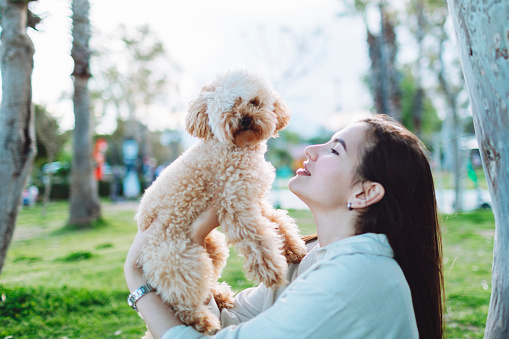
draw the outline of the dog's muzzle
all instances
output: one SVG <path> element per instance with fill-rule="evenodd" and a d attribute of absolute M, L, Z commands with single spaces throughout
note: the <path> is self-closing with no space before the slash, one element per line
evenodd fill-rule
<path fill-rule="evenodd" d="M 242 118 L 240 123 L 242 128 L 245 129 L 247 129 L 251 124 L 252 120 L 251 118 L 246 116 Z"/>

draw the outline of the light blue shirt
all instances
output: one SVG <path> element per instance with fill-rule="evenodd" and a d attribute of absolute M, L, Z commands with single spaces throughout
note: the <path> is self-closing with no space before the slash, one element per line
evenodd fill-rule
<path fill-rule="evenodd" d="M 401 338 L 410 339 L 419 337 L 409 287 L 401 269 L 393 257 L 393 252 L 385 235 L 368 233 L 339 240 L 322 248 L 316 247 L 309 253 L 300 265 L 311 262 L 305 259 L 314 256 L 310 267 L 296 277 L 284 291 L 277 293 L 273 304 L 257 313 L 249 320 L 223 328 L 213 336 L 205 336 L 192 328 L 184 325 L 174 327 L 165 333 L 162 339 L 189 339 L 206 338 L 229 339 L 238 338 L 242 339 L 321 338 Z M 260 309 L 250 304 L 249 297 L 243 296 L 236 298 L 236 307 L 227 311 L 231 318 L 247 319 L 245 315 L 239 316 L 234 309 L 239 308 L 243 314 L 250 309 Z M 263 287 L 252 290 L 250 294 L 259 295 L 263 289 L 269 290 Z M 258 296 L 252 300 L 263 299 L 265 304 L 267 298 Z M 221 317 L 224 327 L 225 317 L 222 313 Z"/>

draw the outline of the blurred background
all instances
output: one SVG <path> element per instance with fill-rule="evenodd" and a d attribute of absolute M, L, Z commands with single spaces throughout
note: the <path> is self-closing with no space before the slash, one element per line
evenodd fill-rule
<path fill-rule="evenodd" d="M 276 168 L 277 177 L 272 190 L 273 206 L 288 209 L 304 236 L 316 232 L 312 213 L 287 188 L 288 181 L 305 160 L 304 149 L 311 144 L 327 142 L 335 132 L 350 123 L 376 113 L 389 114 L 419 136 L 429 149 L 444 239 L 445 318 L 449 338 L 483 338 L 491 291 L 491 272 L 495 223 L 475 135 L 452 27 L 444 0 L 158 0 L 41 0 L 29 2 L 28 33 L 35 47 L 31 92 L 34 105 L 37 152 L 23 195 L 23 205 L 11 236 L 0 234 L 0 338 L 138 338 L 146 331 L 142 319 L 126 305 L 127 290 L 123 276 L 124 259 L 138 227 L 133 218 L 142 194 L 160 172 L 196 141 L 184 131 L 184 120 L 190 100 L 219 72 L 245 67 L 266 74 L 293 113 L 290 125 L 277 139 L 270 139 L 266 156 Z M 241 259 L 233 250 L 221 279 L 238 291 L 254 284 L 243 276 Z M 73 95 L 87 88 L 85 104 L 73 105 Z M 10 28 L 2 15 L 2 38 Z M 4 173 L 4 187 L 12 187 L 8 173 Z M 17 195 L 13 207 L 6 215 L 16 215 Z M 13 0 L 8 3 L 11 8 L 23 6 Z M 19 150 L 13 141 L 3 147 Z M 5 101 L 10 85 L 4 80 Z M 10 42 L 2 39 L 3 48 Z"/>
<path fill-rule="evenodd" d="M 270 140 L 267 157 L 278 170 L 273 194 L 274 204 L 286 208 L 305 208 L 284 188 L 304 159 L 304 149 L 308 144 L 326 142 L 333 133 L 349 123 L 377 112 L 394 116 L 420 137 L 428 147 L 435 174 L 440 211 L 445 213 L 491 206 L 483 173 L 451 25 L 445 2 L 433 0 L 364 1 L 336 0 L 303 1 L 299 0 L 143 1 L 90 1 L 91 39 L 90 111 L 93 121 L 93 158 L 100 196 L 117 201 L 138 198 L 163 169 L 195 141 L 184 131 L 184 119 L 189 102 L 216 73 L 237 68 L 250 68 L 264 73 L 284 98 L 293 115 L 289 126 L 278 139 Z M 38 153 L 25 197 L 25 205 L 51 200 L 68 199 L 74 123 L 71 45 L 72 13 L 70 2 L 62 0 L 39 0 L 30 4 L 31 11 L 42 19 L 35 30 L 28 30 L 36 49 L 33 77 L 33 100 L 36 105 L 36 125 Z"/>

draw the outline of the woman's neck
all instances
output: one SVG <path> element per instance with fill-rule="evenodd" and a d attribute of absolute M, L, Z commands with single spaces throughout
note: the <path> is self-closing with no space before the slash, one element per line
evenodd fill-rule
<path fill-rule="evenodd" d="M 355 235 L 355 213 L 352 211 L 346 211 L 337 209 L 335 210 L 322 210 L 312 209 L 313 215 L 317 230 L 317 235 L 320 247 L 324 247 L 336 241 Z"/>

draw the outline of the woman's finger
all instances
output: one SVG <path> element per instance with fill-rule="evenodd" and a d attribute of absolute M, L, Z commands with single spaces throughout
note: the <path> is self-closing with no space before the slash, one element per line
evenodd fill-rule
<path fill-rule="evenodd" d="M 213 230 L 219 226 L 219 221 L 215 209 L 212 207 L 210 207 L 201 214 L 195 221 L 191 226 L 192 231 L 192 235 L 191 237 L 194 242 L 203 246 L 204 245 L 204 241 L 208 234 Z"/>

